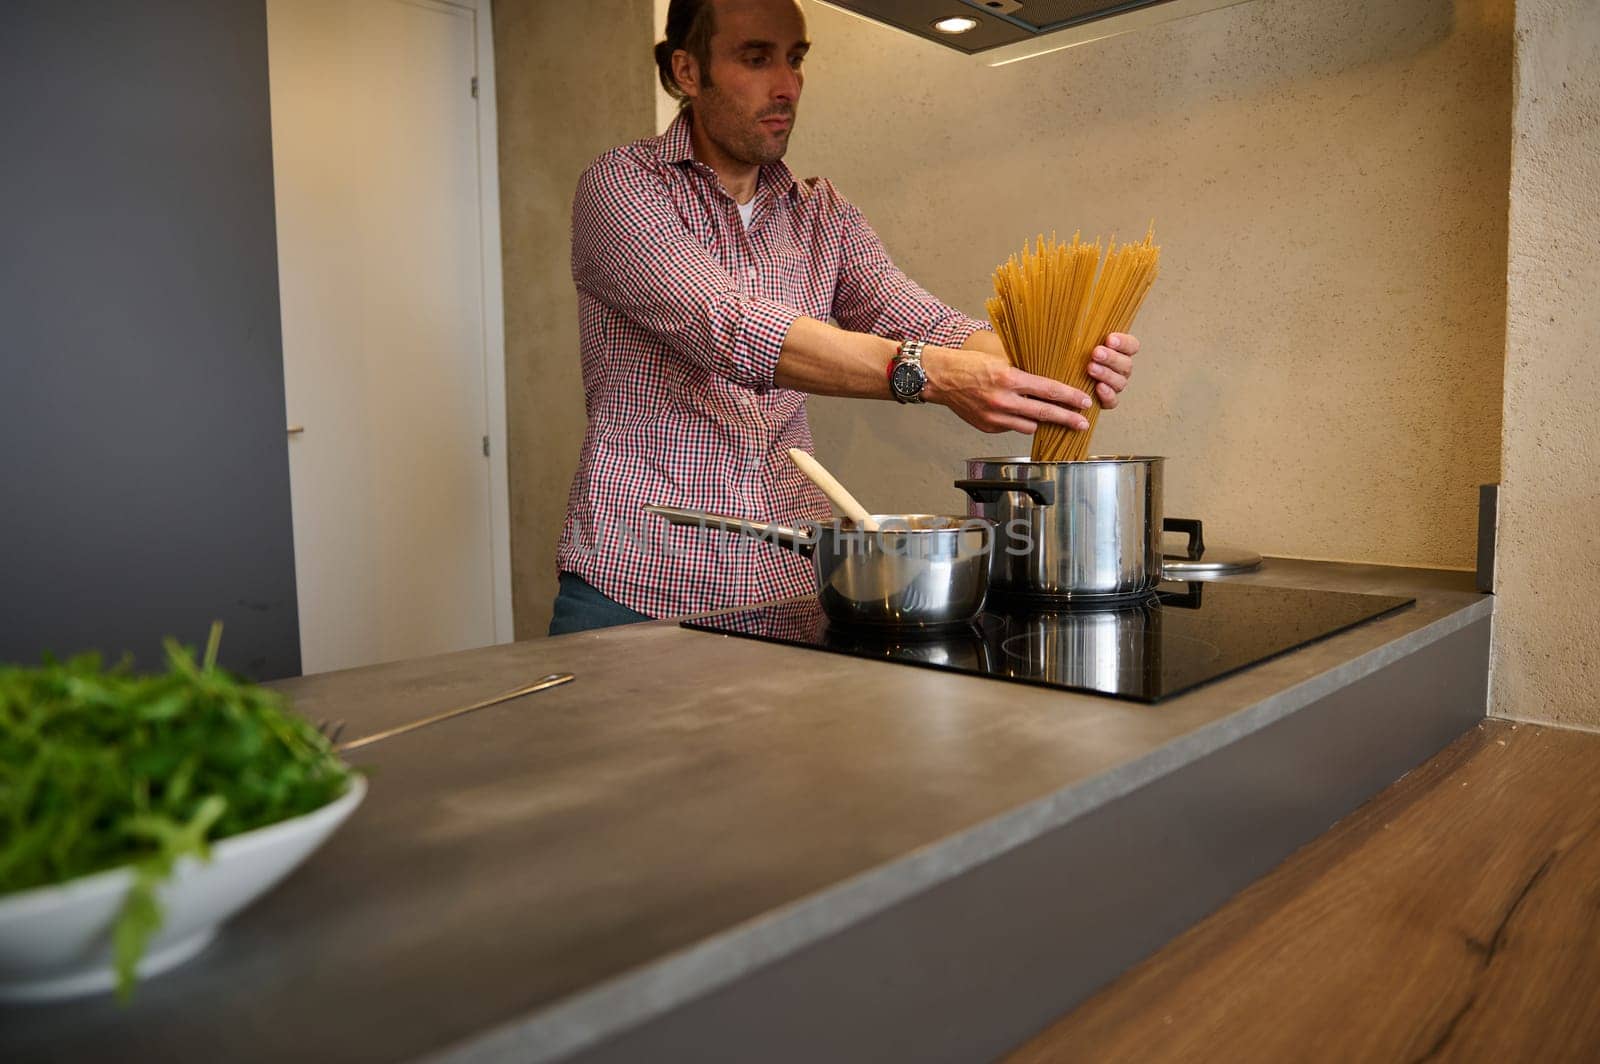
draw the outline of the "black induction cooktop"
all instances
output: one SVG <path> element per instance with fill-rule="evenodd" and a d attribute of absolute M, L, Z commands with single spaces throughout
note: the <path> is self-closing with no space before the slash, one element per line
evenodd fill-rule
<path fill-rule="evenodd" d="M 814 598 L 789 600 L 744 611 L 682 622 L 688 628 L 856 656 L 1153 703 L 1309 643 L 1414 604 L 1415 599 L 1213 581 L 1165 584 L 1150 596 L 1135 602 L 1089 608 L 993 596 L 974 623 L 936 632 L 846 629 L 828 622 Z"/>

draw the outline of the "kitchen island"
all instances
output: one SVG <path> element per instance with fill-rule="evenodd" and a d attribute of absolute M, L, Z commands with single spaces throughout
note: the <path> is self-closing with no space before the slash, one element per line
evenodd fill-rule
<path fill-rule="evenodd" d="M 239 917 L 196 961 L 144 984 L 130 1009 L 106 999 L 0 1011 L 0 1056 L 19 1059 L 267 1060 L 309 1051 L 319 1060 L 975 1060 L 1004 1052 L 1175 936 L 1478 721 L 1484 713 L 1491 603 L 1464 573 L 1271 559 L 1234 581 L 1415 597 L 1415 605 L 1151 706 L 767 644 L 654 623 L 305 678 L 281 684 L 309 717 L 345 719 L 347 737 L 376 732 L 561 670 L 576 682 L 371 745 L 350 755 L 371 773 L 371 794 L 349 824 L 282 887 Z"/>

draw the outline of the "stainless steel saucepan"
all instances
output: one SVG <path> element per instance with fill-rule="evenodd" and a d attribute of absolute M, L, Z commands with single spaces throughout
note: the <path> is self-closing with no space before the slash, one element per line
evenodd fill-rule
<path fill-rule="evenodd" d="M 848 518 L 834 518 L 797 528 L 675 507 L 647 505 L 643 509 L 676 525 L 740 534 L 795 551 L 812 559 L 821 608 L 830 622 L 848 626 L 892 628 L 941 628 L 971 621 L 981 610 L 988 590 L 989 558 L 994 542 L 994 522 L 982 517 L 911 514 L 870 515 L 880 528 L 868 532 Z"/>

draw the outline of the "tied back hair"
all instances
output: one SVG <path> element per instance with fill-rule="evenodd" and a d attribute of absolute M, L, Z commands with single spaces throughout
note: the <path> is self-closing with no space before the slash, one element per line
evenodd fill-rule
<path fill-rule="evenodd" d="M 710 87 L 710 43 L 715 27 L 713 0 L 671 0 L 666 19 L 665 38 L 656 44 L 654 51 L 660 82 L 667 93 L 678 100 L 680 110 L 688 107 L 689 99 L 674 77 L 672 70 L 672 55 L 681 48 L 696 60 L 701 87 Z"/>

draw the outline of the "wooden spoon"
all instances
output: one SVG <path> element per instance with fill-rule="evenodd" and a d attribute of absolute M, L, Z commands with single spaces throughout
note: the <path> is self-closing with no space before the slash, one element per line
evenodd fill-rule
<path fill-rule="evenodd" d="M 868 532 L 878 532 L 879 525 L 858 501 L 813 457 L 800 449 L 789 449 L 788 455 L 797 468 L 822 490 L 832 503 L 861 529 Z"/>

